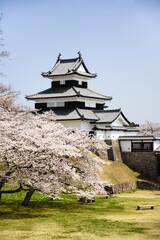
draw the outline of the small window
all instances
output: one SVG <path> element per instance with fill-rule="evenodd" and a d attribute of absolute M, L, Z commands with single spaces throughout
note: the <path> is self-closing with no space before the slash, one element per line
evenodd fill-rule
<path fill-rule="evenodd" d="M 85 102 L 85 107 L 95 108 L 96 106 L 97 105 L 93 102 Z"/>
<path fill-rule="evenodd" d="M 64 107 L 65 105 L 65 103 L 63 102 L 48 102 L 47 105 L 48 109 L 50 107 Z"/>
<path fill-rule="evenodd" d="M 55 107 L 56 106 L 56 102 L 48 102 L 47 105 L 47 107 Z"/>
<path fill-rule="evenodd" d="M 132 143 L 132 150 L 135 151 L 141 151 L 142 149 L 142 143 L 141 142 L 139 143 Z"/>
<path fill-rule="evenodd" d="M 65 85 L 65 80 L 61 80 L 60 83 L 60 85 Z"/>
<path fill-rule="evenodd" d="M 90 107 L 90 106 L 89 102 L 85 102 L 85 107 Z"/>
<path fill-rule="evenodd" d="M 145 142 L 147 143 L 144 143 L 144 150 L 149 151 L 153 151 L 153 143 L 149 142 Z"/>
<path fill-rule="evenodd" d="M 132 151 L 134 152 L 138 151 L 136 152 L 144 152 L 153 151 L 153 142 L 132 142 Z"/>
<path fill-rule="evenodd" d="M 57 102 L 56 105 L 58 107 L 64 107 L 64 102 Z"/>

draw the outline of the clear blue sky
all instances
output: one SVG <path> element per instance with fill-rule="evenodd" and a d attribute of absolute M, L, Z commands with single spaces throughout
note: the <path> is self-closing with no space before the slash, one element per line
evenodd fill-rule
<path fill-rule="evenodd" d="M 160 0 L 151 0 L 0 0 L 0 10 L 3 14 L 3 19 L 0 26 L 3 31 L 4 45 L 4 49 L 10 51 L 10 59 L 6 59 L 2 70 L 7 76 L 0 79 L 6 85 L 10 84 L 14 90 L 19 90 L 21 93 L 19 100 L 22 104 L 33 107 L 33 102 L 28 102 L 23 96 L 35 93 L 50 87 L 50 80 L 41 78 L 41 72 L 50 70 L 55 63 L 59 51 L 62 55 L 62 58 L 72 58 L 77 57 L 77 53 L 80 49 L 83 58 L 90 72 L 97 73 L 99 77 L 89 81 L 89 88 L 93 90 L 106 95 L 113 96 L 113 101 L 109 104 L 110 108 L 121 108 L 128 119 L 137 123 L 142 123 L 146 119 L 157 122 L 160 122 L 160 38 Z"/>

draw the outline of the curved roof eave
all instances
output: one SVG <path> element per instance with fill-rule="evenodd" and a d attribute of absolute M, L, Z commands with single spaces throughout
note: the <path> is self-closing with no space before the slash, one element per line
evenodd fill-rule
<path fill-rule="evenodd" d="M 43 71 L 41 74 L 43 77 L 52 78 L 61 77 L 65 76 L 78 75 L 83 77 L 92 78 L 96 78 L 97 76 L 97 74 L 93 74 L 87 73 L 89 74 L 85 74 L 78 72 L 72 72 L 64 74 L 58 74 L 56 75 L 48 74 L 48 72 L 44 73 Z"/>
<path fill-rule="evenodd" d="M 63 99 L 68 98 L 80 97 L 85 98 L 93 99 L 97 100 L 95 99 L 102 100 L 110 100 L 110 98 L 101 98 L 88 96 L 80 95 L 73 95 L 71 96 L 67 96 L 61 97 L 63 96 L 49 97 L 51 96 L 45 97 L 36 97 L 26 96 L 25 98 L 28 100 L 35 100 L 46 99 L 53 98 L 54 99 L 59 98 Z"/>

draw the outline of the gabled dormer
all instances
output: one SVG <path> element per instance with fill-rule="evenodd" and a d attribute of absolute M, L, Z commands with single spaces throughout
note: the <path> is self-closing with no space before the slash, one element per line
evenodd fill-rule
<path fill-rule="evenodd" d="M 80 52 L 78 52 L 79 57 L 70 59 L 61 59 L 61 54 L 59 54 L 57 60 L 55 64 L 51 70 L 47 72 L 42 72 L 41 76 L 46 77 L 55 80 L 65 80 L 63 79 L 70 80 L 76 79 L 79 80 L 87 80 L 93 78 L 94 78 L 98 75 L 96 74 L 90 73 L 85 64 L 83 60 Z"/>

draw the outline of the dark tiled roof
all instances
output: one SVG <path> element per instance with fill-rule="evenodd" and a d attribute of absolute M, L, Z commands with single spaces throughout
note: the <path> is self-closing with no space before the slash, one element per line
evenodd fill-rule
<path fill-rule="evenodd" d="M 56 116 L 56 120 L 59 121 L 77 120 L 97 120 L 97 118 L 94 114 L 92 110 L 78 109 L 78 108 L 76 109 L 71 109 L 59 110 L 61 109 L 54 110 L 54 112 Z"/>
<path fill-rule="evenodd" d="M 57 109 L 58 110 L 54 110 L 54 112 L 56 116 L 57 117 L 55 117 L 57 121 L 61 121 L 60 120 L 62 121 L 73 120 L 80 120 L 81 118 L 81 117 L 78 113 L 76 109 L 67 109 L 63 110 Z"/>
<path fill-rule="evenodd" d="M 96 115 L 99 119 L 96 123 L 111 123 L 119 116 L 121 109 L 117 109 L 115 110 L 100 110 L 96 111 L 96 110 L 94 111 Z"/>
<path fill-rule="evenodd" d="M 60 59 L 60 57 L 58 57 L 57 61 L 53 68 L 50 71 L 46 72 L 42 72 L 42 76 L 47 77 L 53 78 L 53 77 L 70 75 L 77 74 L 85 77 L 94 78 L 98 75 L 94 74 L 93 74 L 89 72 L 81 56 L 81 54 L 78 58 L 66 59 Z M 79 67 L 81 66 L 82 65 L 85 70 L 86 71 L 80 71 Z"/>
<path fill-rule="evenodd" d="M 83 118 L 87 120 L 91 120 L 91 121 L 95 120 L 95 121 L 99 119 L 97 117 L 92 110 L 82 109 L 77 109 L 82 118 Z"/>
<path fill-rule="evenodd" d="M 70 87 L 65 87 L 61 88 L 50 88 L 39 93 L 28 96 L 25 97 L 29 100 L 43 99 L 52 98 L 59 98 L 74 97 L 79 96 L 77 97 L 82 97 L 95 99 L 110 100 L 111 100 L 111 97 L 102 95 L 86 88 Z"/>
<path fill-rule="evenodd" d="M 95 110 L 94 112 L 99 119 L 96 123 L 97 124 L 110 124 L 114 122 L 119 116 L 119 115 L 123 115 L 122 116 L 128 124 L 130 123 L 126 117 L 124 115 L 121 110 L 122 109 L 115 109 L 111 110 L 97 110 L 97 111 Z"/>
<path fill-rule="evenodd" d="M 132 127 L 118 126 L 101 126 L 95 125 L 93 129 L 96 130 L 108 131 L 106 130 L 111 131 L 121 131 L 134 132 L 138 132 L 139 131 L 136 127 Z"/>
<path fill-rule="evenodd" d="M 103 95 L 98 93 L 86 88 L 83 88 L 73 87 L 78 94 L 79 92 L 79 95 L 84 97 L 95 98 L 105 100 L 110 100 L 113 98 L 109 96 L 105 96 Z"/>
<path fill-rule="evenodd" d="M 146 136 L 142 135 L 144 136 L 137 135 L 135 136 L 121 136 L 120 135 L 119 140 L 155 140 L 156 138 L 155 137 L 151 135 L 152 136 Z"/>
<path fill-rule="evenodd" d="M 27 96 L 25 97 L 29 100 L 43 99 L 52 98 L 61 98 L 73 96 L 76 96 L 77 94 L 74 90 L 73 88 L 68 87 L 65 87 L 61 88 L 50 88 L 40 92 L 39 93 Z"/>

